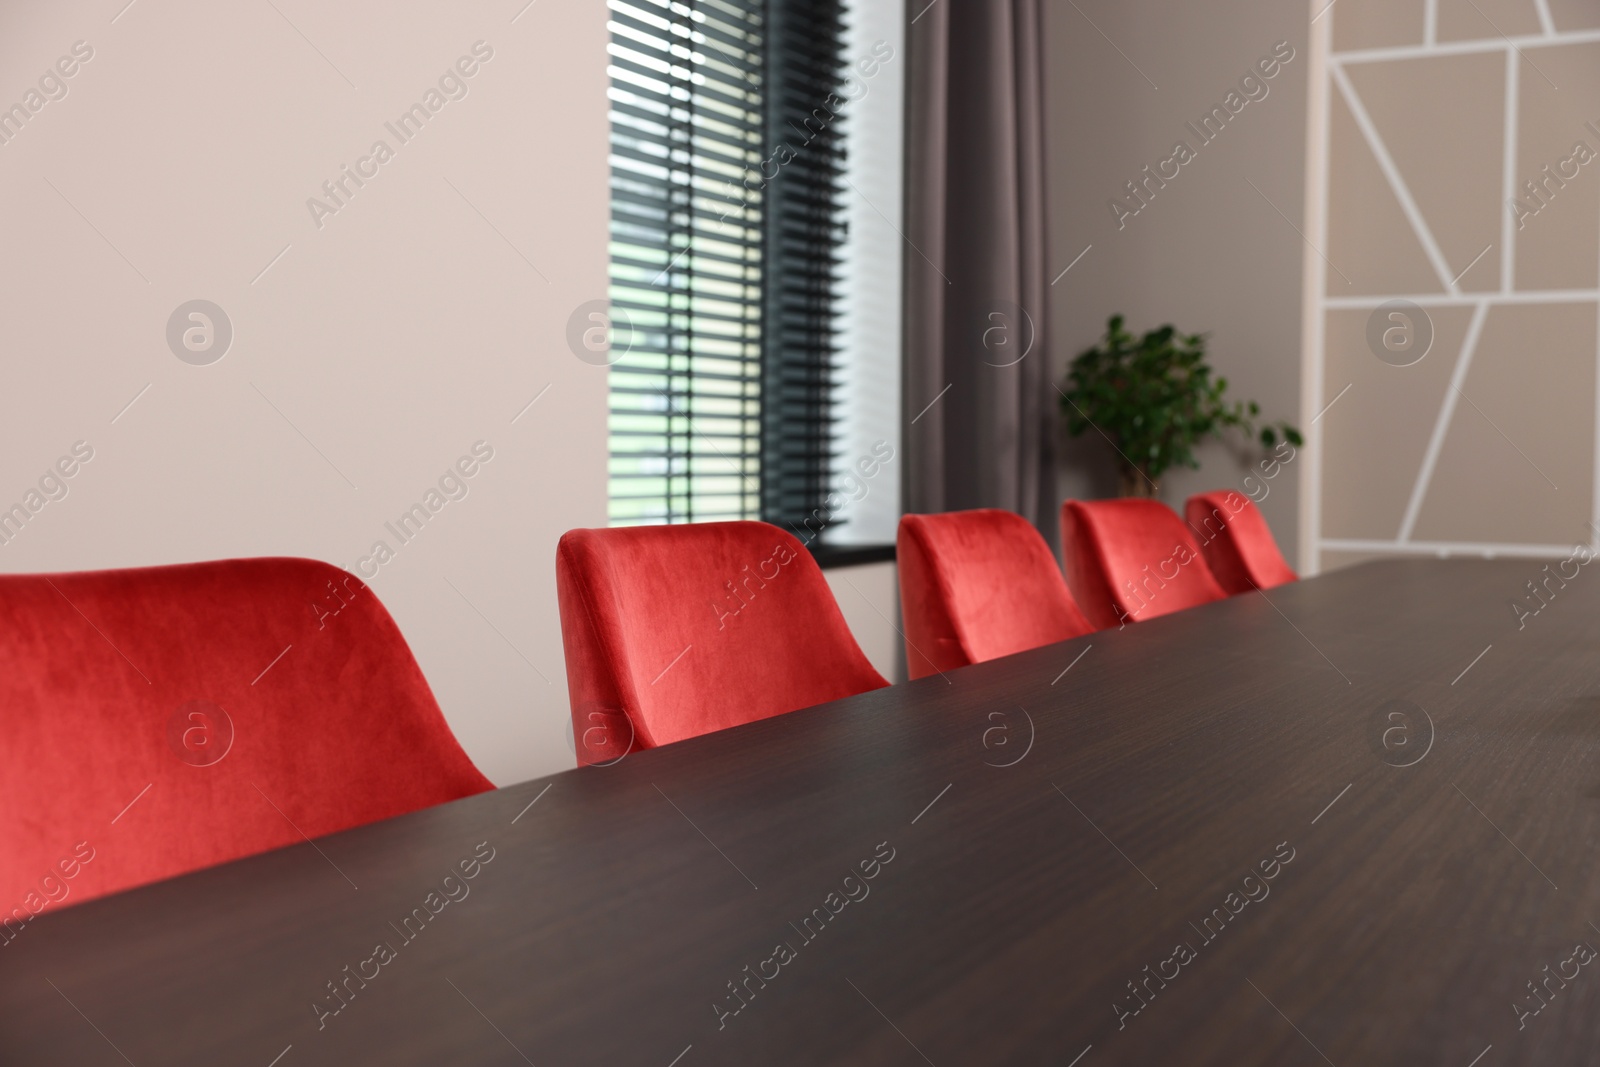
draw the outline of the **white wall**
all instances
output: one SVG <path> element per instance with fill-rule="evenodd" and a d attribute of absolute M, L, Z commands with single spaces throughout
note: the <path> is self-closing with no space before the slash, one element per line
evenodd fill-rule
<path fill-rule="evenodd" d="M 0 248 L 0 503 L 20 499 L 49 463 L 84 439 L 95 457 L 0 553 L 0 568 L 10 571 L 73 570 L 269 554 L 312 556 L 353 568 L 379 538 L 398 551 L 370 582 L 398 620 L 460 741 L 482 769 L 501 784 L 572 766 L 552 560 L 564 529 L 605 523 L 605 370 L 576 360 L 564 339 L 569 313 L 606 293 L 607 198 L 604 5 L 592 0 L 524 0 L 322 4 L 297 0 L 225 5 L 186 0 L 8 5 L 0 12 L 0 106 L 22 101 L 39 76 L 82 40 L 94 53 L 0 150 L 6 229 Z M 221 361 L 199 367 L 176 359 L 164 335 L 173 309 L 196 297 L 216 302 L 232 321 L 233 343 Z M 430 489 L 449 464 L 482 439 L 495 456 L 410 544 L 402 546 L 383 527 Z M 385 129 L 481 39 L 494 53 L 407 144 Z M 315 223 L 306 201 L 383 138 L 395 152 L 337 213 Z"/>

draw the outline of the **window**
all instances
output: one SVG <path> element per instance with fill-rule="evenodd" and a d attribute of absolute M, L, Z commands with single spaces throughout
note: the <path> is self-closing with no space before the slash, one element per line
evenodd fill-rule
<path fill-rule="evenodd" d="M 610 370 L 610 520 L 613 525 L 760 518 L 794 530 L 804 540 L 824 525 L 848 523 L 831 497 L 859 434 L 858 407 L 838 390 L 861 377 L 857 368 L 841 368 L 842 331 L 859 317 L 841 287 L 851 272 L 850 229 L 863 207 L 850 204 L 846 141 L 866 86 L 847 65 L 845 47 L 854 43 L 842 0 L 611 0 L 611 293 L 614 362 Z M 886 289 L 898 316 L 898 263 Z"/>

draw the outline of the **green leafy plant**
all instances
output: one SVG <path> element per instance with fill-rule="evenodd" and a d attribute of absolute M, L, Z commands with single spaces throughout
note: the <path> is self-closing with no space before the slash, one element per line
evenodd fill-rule
<path fill-rule="evenodd" d="M 1303 444 L 1299 430 L 1283 421 L 1256 426 L 1260 408 L 1254 401 L 1228 401 L 1226 378 L 1216 377 L 1205 359 L 1205 335 L 1180 335 L 1170 323 L 1136 338 L 1124 328 L 1123 315 L 1112 315 L 1102 342 L 1078 356 L 1069 367 L 1061 404 L 1071 435 L 1078 436 L 1092 428 L 1107 438 L 1117 451 L 1122 495 L 1156 497 L 1162 475 L 1176 466 L 1199 468 L 1194 449 L 1204 440 L 1232 428 L 1270 449 L 1281 436 L 1294 446 Z"/>

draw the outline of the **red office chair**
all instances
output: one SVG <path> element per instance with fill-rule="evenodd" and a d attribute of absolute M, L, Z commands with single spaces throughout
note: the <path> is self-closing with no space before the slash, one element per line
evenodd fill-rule
<path fill-rule="evenodd" d="M 560 539 L 557 555 L 557 584 L 576 749 L 580 765 L 610 763 L 635 750 L 654 747 L 886 686 L 854 641 L 818 565 L 797 539 L 776 527 L 761 522 L 720 522 L 625 528 L 571 530 Z"/>
<path fill-rule="evenodd" d="M 1061 513 L 1066 579 L 1079 605 L 1098 627 L 1107 628 L 1144 620 L 1227 597 L 1206 566 L 1194 537 L 1174 511 L 1158 501 L 1133 498 L 1090 502 L 1066 501 Z"/>
<path fill-rule="evenodd" d="M 379 601 L 359 580 L 326 563 L 273 557 L 98 572 L 0 576 L 0 724 L 0 945 L 18 936 L 33 914 L 491 789 L 457 744 L 401 634 Z M 331 868 L 332 893 L 345 884 Z"/>
<path fill-rule="evenodd" d="M 904 515 L 900 521 L 896 544 L 909 676 L 917 678 L 1084 635 L 1094 629 L 1075 604 L 1046 543 L 1033 526 L 1020 516 L 1004 510 L 983 509 L 931 515 Z"/>
<path fill-rule="evenodd" d="M 1204 557 L 1218 584 L 1230 595 L 1270 588 L 1298 580 L 1298 576 L 1285 561 L 1263 516 L 1249 499 L 1236 491 L 1215 491 L 1191 496 L 1186 503 L 1185 514 L 1189 526 L 1200 537 Z"/>

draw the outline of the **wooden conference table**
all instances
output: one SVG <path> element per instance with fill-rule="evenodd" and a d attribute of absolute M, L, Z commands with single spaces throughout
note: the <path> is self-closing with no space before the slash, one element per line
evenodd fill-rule
<path fill-rule="evenodd" d="M 1509 560 L 1380 562 L 1100 634 L 458 802 L 46 915 L 0 953 L 0 1063 L 29 1065 L 582 1064 L 1079 1064 L 1585 1064 L 1600 1060 L 1600 867 L 1600 573 L 1581 573 L 1520 629 L 1509 605 L 1541 565 Z M 444 880 L 464 859 L 474 878 Z"/>

